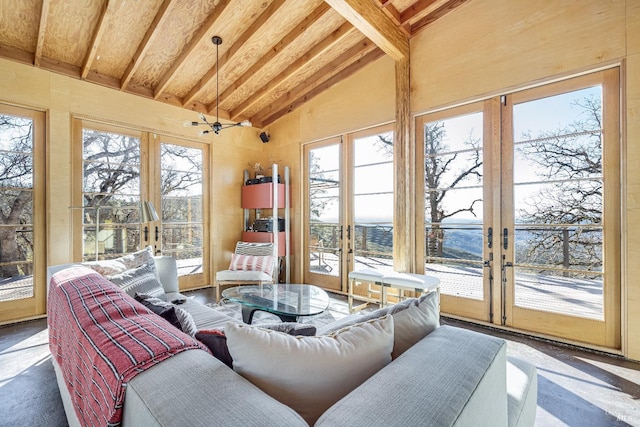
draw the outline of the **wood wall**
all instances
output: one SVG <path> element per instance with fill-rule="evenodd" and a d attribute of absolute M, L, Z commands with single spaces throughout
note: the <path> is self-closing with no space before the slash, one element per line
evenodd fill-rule
<path fill-rule="evenodd" d="M 411 40 L 411 108 L 414 115 L 527 87 L 618 64 L 623 66 L 623 166 L 621 171 L 623 184 L 622 253 L 622 299 L 623 355 L 640 361 L 640 262 L 640 173 L 640 107 L 640 2 L 633 0 L 597 0 L 532 2 L 527 0 L 473 0 L 428 27 Z M 394 111 L 393 62 L 386 58 L 368 67 L 272 125 L 270 129 L 278 146 L 272 150 L 298 152 L 295 145 L 393 120 Z M 372 102 L 372 93 L 385 94 L 376 102 Z M 320 123 L 331 123 L 327 129 Z"/>

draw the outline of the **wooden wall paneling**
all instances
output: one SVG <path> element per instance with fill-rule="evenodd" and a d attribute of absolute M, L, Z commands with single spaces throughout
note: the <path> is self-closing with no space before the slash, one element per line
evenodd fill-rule
<path fill-rule="evenodd" d="M 215 28 L 218 21 L 223 14 L 225 10 L 230 3 L 230 0 L 220 0 L 213 11 L 189 41 L 182 49 L 180 53 L 168 69 L 163 73 L 154 89 L 154 98 L 157 100 L 173 80 L 176 74 L 180 72 L 185 65 L 189 58 L 200 45 L 206 42 L 211 44 L 211 39 L 209 35 Z"/>
<path fill-rule="evenodd" d="M 85 35 L 93 34 L 107 0 L 103 0 L 87 2 L 83 0 L 70 0 L 61 2 L 52 2 L 49 9 L 52 16 L 59 17 L 55 19 L 48 19 L 42 56 L 78 67 L 82 67 L 87 53 L 90 48 L 91 38 Z"/>
<path fill-rule="evenodd" d="M 330 9 L 326 4 L 322 3 L 314 9 L 297 25 L 291 30 L 238 77 L 234 78 L 234 82 L 222 91 L 220 98 L 223 104 L 231 103 L 236 110 L 235 117 L 244 111 L 237 111 L 237 103 L 247 98 L 248 94 L 242 91 L 243 86 L 250 85 L 263 89 L 258 89 L 258 97 L 262 97 L 270 88 L 274 79 L 277 81 L 279 75 L 288 75 L 291 71 L 282 69 L 287 66 L 282 61 L 285 52 L 292 48 L 302 49 L 297 45 L 301 42 L 302 37 L 311 27 L 315 28 L 316 23 L 322 21 Z M 316 37 L 323 35 L 314 30 L 311 34 L 311 41 L 316 43 Z M 274 69 L 278 71 L 269 73 L 268 69 Z"/>
<path fill-rule="evenodd" d="M 164 0 L 155 15 L 150 25 L 138 45 L 136 50 L 128 64 L 126 69 L 121 77 L 120 88 L 122 90 L 126 89 L 131 79 L 138 69 L 142 61 L 150 47 L 154 42 L 157 37 L 160 37 L 161 33 L 159 29 L 162 25 L 167 25 L 163 22 L 168 18 L 168 12 L 177 0 Z"/>
<path fill-rule="evenodd" d="M 95 53 L 95 58 L 91 66 L 91 70 L 99 74 L 113 77 L 119 80 L 124 78 L 125 72 L 133 62 L 136 51 L 144 38 L 148 28 L 152 25 L 160 7 L 171 3 L 171 1 L 155 0 L 144 0 L 134 5 L 129 2 L 120 0 L 112 0 L 110 6 L 110 19 Z"/>
<path fill-rule="evenodd" d="M 201 93 L 206 86 L 215 81 L 216 75 L 216 68 L 222 69 L 237 51 L 253 36 L 255 32 L 259 31 L 282 5 L 284 4 L 284 0 L 275 0 L 268 6 L 252 24 L 249 28 L 242 33 L 233 43 L 225 53 L 219 58 L 217 66 L 210 69 L 189 91 L 183 100 L 183 105 L 189 104 Z"/>
<path fill-rule="evenodd" d="M 147 48 L 146 53 L 132 79 L 135 83 L 148 88 L 155 88 L 163 75 L 170 67 L 173 60 L 179 56 L 183 46 L 187 45 L 193 34 L 193 29 L 201 26 L 216 7 L 208 2 L 179 2 L 179 7 L 175 6 L 170 9 L 171 19 L 160 20 L 158 31 L 153 43 Z M 211 60 L 211 65 L 215 60 L 215 55 Z"/>
<path fill-rule="evenodd" d="M 38 7 L 39 2 L 35 0 L 26 1 L 24 0 L 3 0 L 0 4 L 0 28 L 11 28 L 11 31 L 0 31 L 0 45 L 13 46 L 18 49 L 25 52 L 33 52 L 37 45 L 38 35 L 40 20 L 40 14 L 31 13 L 32 9 L 40 11 Z"/>
<path fill-rule="evenodd" d="M 233 108 L 230 112 L 231 117 L 236 118 L 256 104 L 260 102 L 270 91 L 274 90 L 294 75 L 299 72 L 310 63 L 319 60 L 322 55 L 327 53 L 332 48 L 357 32 L 349 23 L 344 23 L 328 36 L 322 37 L 316 45 L 270 79 L 269 82 L 254 92 Z"/>
<path fill-rule="evenodd" d="M 297 76 L 289 82 L 293 85 L 284 93 L 285 88 L 281 88 L 263 101 L 255 106 L 256 110 L 248 113 L 252 116 L 256 118 L 256 121 L 268 124 L 282 115 L 293 110 L 299 104 L 307 101 L 310 97 L 303 96 L 324 83 L 329 80 L 335 75 L 355 64 L 359 67 L 358 61 L 372 52 L 377 51 L 377 47 L 372 43 L 365 39 L 350 48 L 331 61 L 320 68 L 316 69 L 312 69 L 306 68 L 303 75 Z M 264 102 L 270 102 L 264 106 Z M 281 90 L 284 94 L 280 95 Z"/>
<path fill-rule="evenodd" d="M 546 80 L 553 76 L 566 75 L 609 63 L 625 55 L 625 2 L 603 2 L 595 0 L 559 3 L 554 8 L 541 8 L 536 4 L 523 0 L 470 1 L 457 11 L 446 15 L 412 38 L 412 111 L 424 111 L 443 106 L 502 93 Z M 500 22 L 500 30 L 496 31 L 495 22 Z M 473 78 L 469 78 L 470 70 L 474 70 Z"/>

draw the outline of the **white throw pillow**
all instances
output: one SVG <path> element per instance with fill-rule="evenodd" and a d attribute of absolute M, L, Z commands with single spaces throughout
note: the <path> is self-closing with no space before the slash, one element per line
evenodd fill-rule
<path fill-rule="evenodd" d="M 406 308 L 401 305 L 391 307 L 387 314 L 393 315 L 394 323 L 394 346 L 391 358 L 395 359 L 420 340 L 439 327 L 439 315 L 438 296 L 437 292 L 431 292 L 419 298 L 409 300 Z"/>
<path fill-rule="evenodd" d="M 226 325 L 225 330 L 229 351 L 233 359 L 233 369 L 269 395 L 296 411 L 311 425 L 331 406 L 390 362 L 393 345 L 393 317 L 387 316 L 348 327 L 326 336 L 293 336 L 283 333 L 231 322 Z"/>

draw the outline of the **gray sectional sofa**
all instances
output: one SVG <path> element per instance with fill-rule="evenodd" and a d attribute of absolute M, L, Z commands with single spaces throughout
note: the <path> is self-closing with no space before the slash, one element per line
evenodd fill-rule
<path fill-rule="evenodd" d="M 321 426 L 492 426 L 530 426 L 534 424 L 537 398 L 537 382 L 535 368 L 527 363 L 507 357 L 505 340 L 454 327 L 440 326 L 370 377 L 323 413 L 314 425 Z M 304 426 L 309 425 L 297 412 L 272 397 L 204 350 L 196 349 L 176 354 L 134 377 L 127 385 L 122 420 L 123 426 Z M 181 306 L 192 314 L 199 329 L 222 328 L 233 319 L 188 298 Z M 156 257 L 157 270 L 169 302 L 181 296 L 178 291 L 174 261 Z M 70 426 L 81 425 L 72 405 L 70 391 L 54 359 L 54 365 L 61 394 Z M 360 315 L 356 314 L 338 324 L 319 329 L 319 334 L 353 322 Z M 50 277 L 68 265 L 49 268 Z"/>

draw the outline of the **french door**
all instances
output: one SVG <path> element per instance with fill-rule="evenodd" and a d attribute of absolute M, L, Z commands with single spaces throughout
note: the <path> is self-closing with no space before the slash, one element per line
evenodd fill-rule
<path fill-rule="evenodd" d="M 389 125 L 350 134 L 337 138 L 306 145 L 304 149 L 305 185 L 305 258 L 304 277 L 305 283 L 315 284 L 331 290 L 345 291 L 347 272 L 356 269 L 366 268 L 382 270 L 393 270 L 393 208 L 394 204 L 393 151 L 393 133 Z"/>
<path fill-rule="evenodd" d="M 620 348 L 620 193 L 619 72 L 617 68 L 490 99 L 486 101 L 417 118 L 417 135 L 425 142 L 418 169 L 424 182 L 424 236 L 420 245 L 425 272 L 441 279 L 441 309 L 443 313 L 511 327 L 522 330 L 608 348 Z"/>
<path fill-rule="evenodd" d="M 112 259 L 151 244 L 155 253 L 176 257 L 181 290 L 209 285 L 208 216 L 208 146 L 201 144 L 89 121 L 75 120 L 76 139 L 81 141 L 76 158 L 81 158 L 81 164 L 74 175 L 82 190 L 74 193 L 72 210 L 74 217 L 74 258 L 85 260 Z M 140 205 L 144 201 L 153 202 L 160 220 L 144 223 L 140 214 Z"/>
<path fill-rule="evenodd" d="M 46 258 L 45 245 L 46 237 L 45 222 L 46 218 L 45 193 L 45 113 L 11 106 L 0 105 L 0 324 L 9 321 L 22 319 L 46 313 Z"/>

